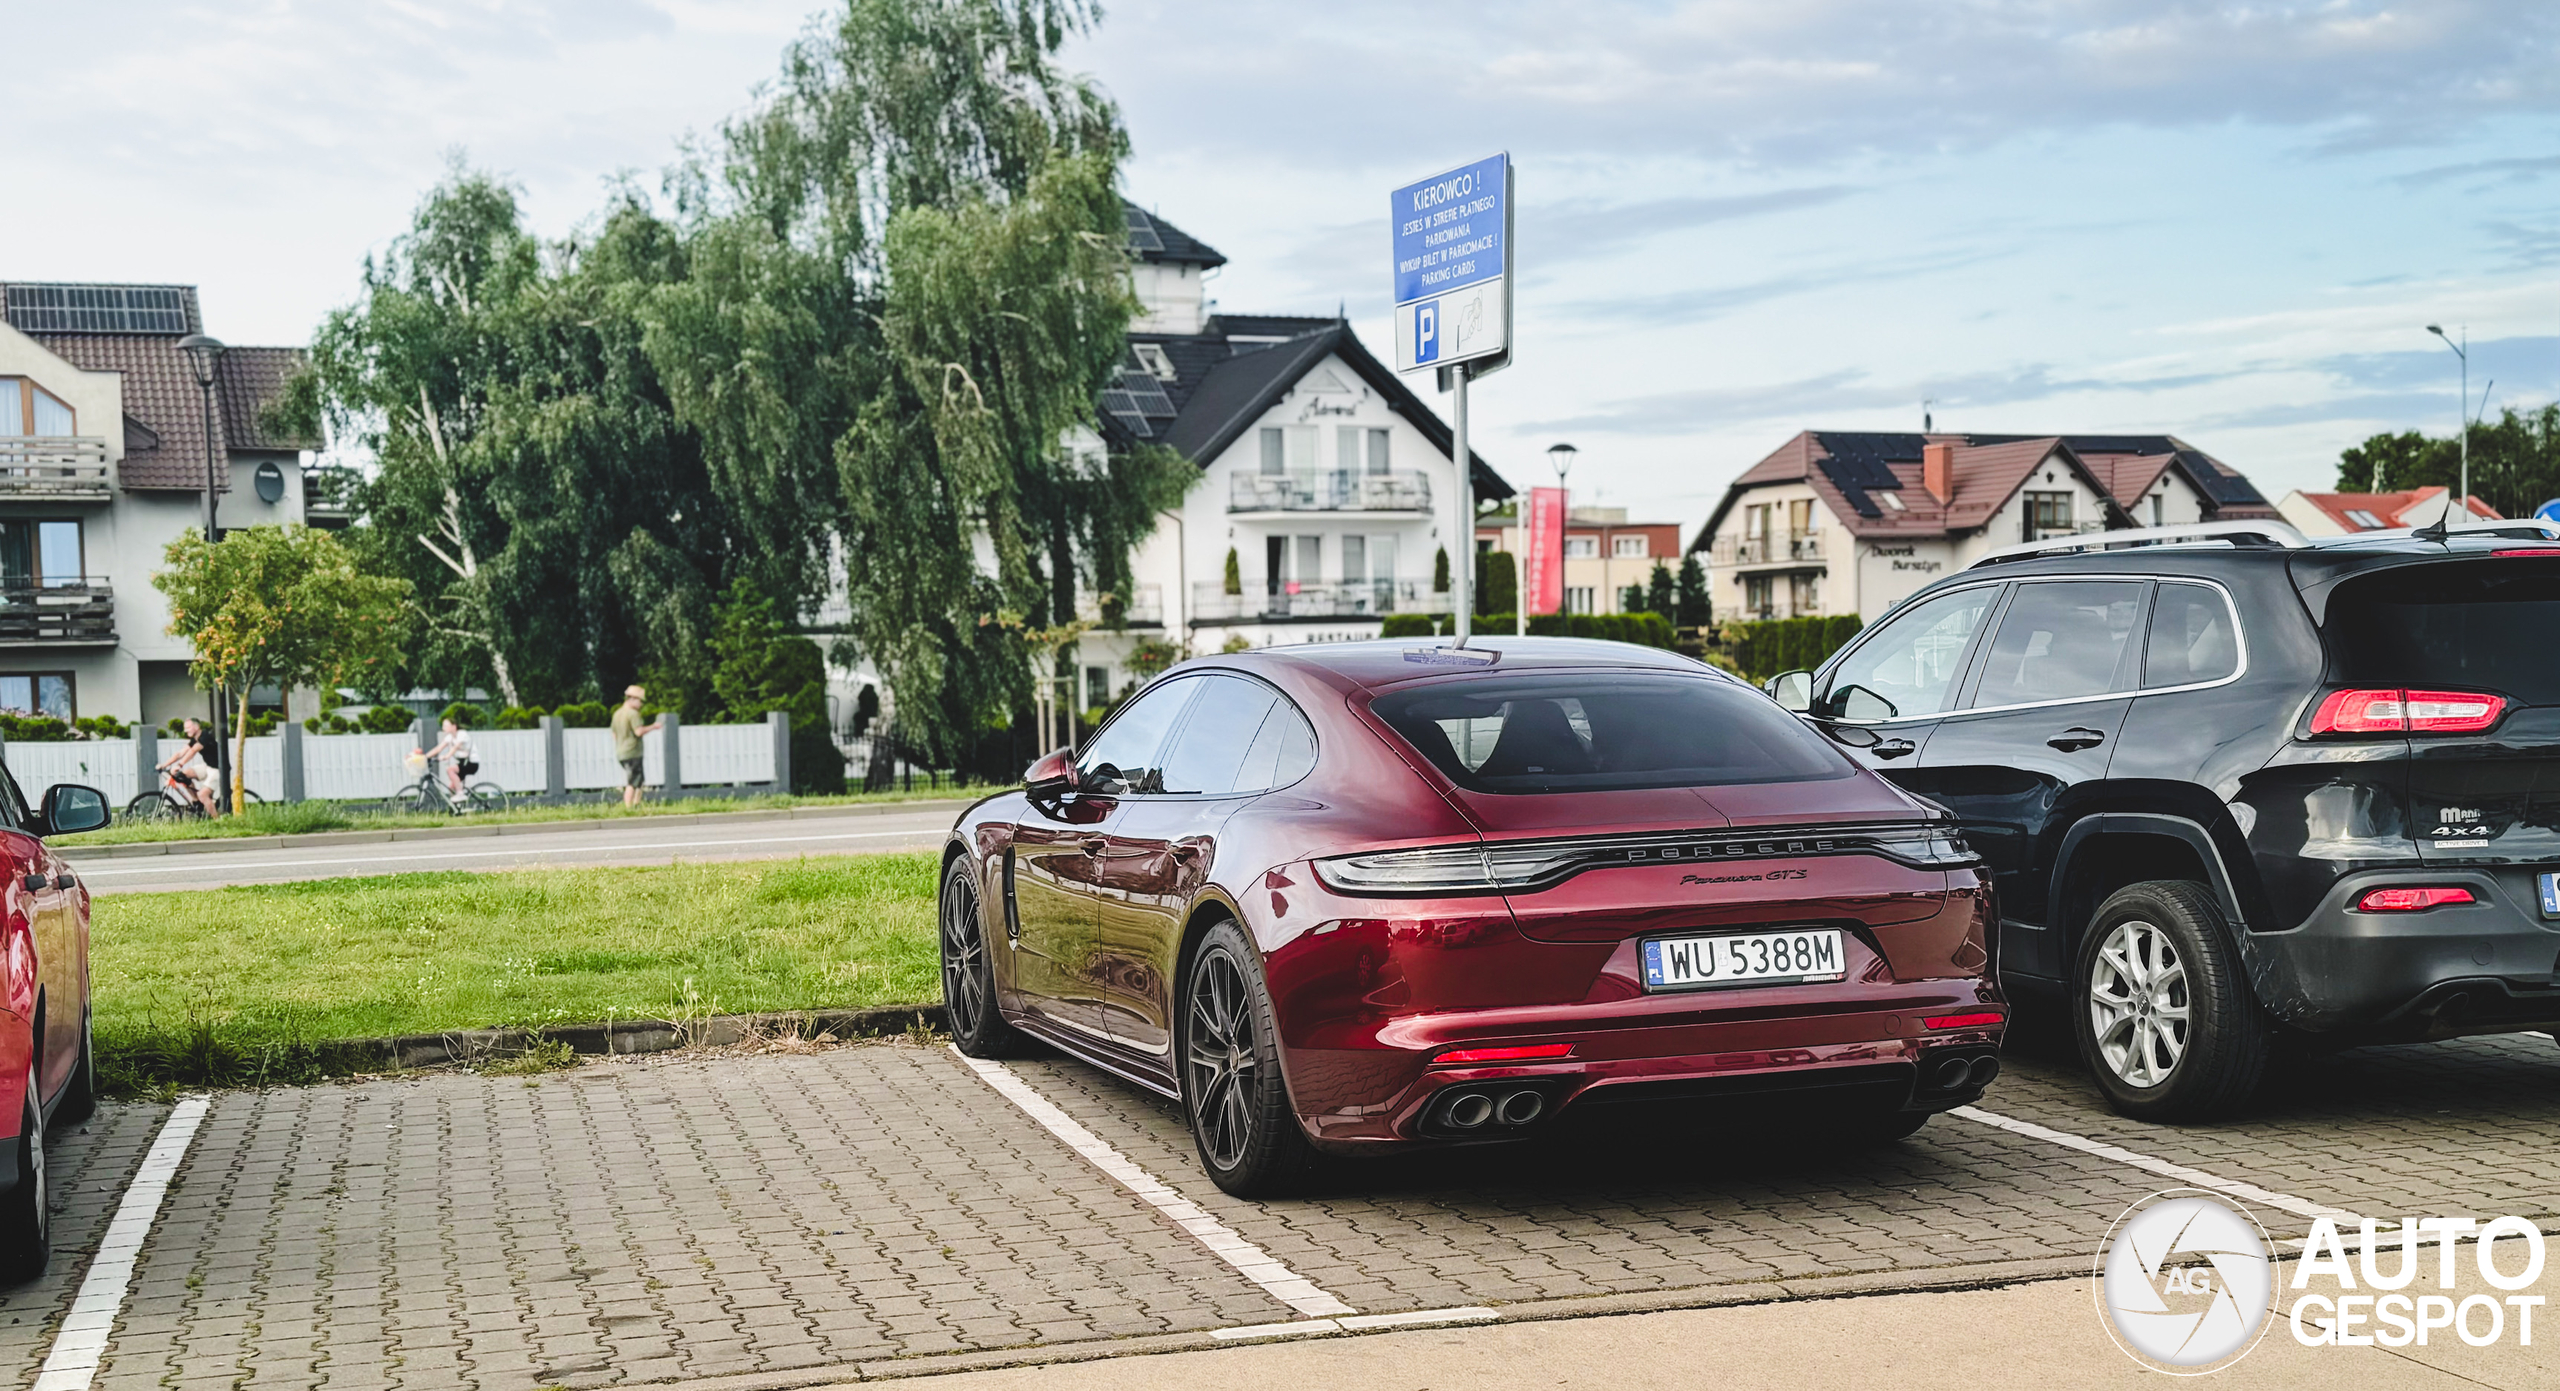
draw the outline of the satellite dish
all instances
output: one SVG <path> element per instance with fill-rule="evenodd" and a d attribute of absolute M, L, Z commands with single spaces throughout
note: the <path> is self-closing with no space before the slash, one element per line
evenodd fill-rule
<path fill-rule="evenodd" d="M 254 488 L 260 499 L 269 504 L 275 504 L 282 499 L 285 489 L 285 480 L 279 465 L 272 461 L 266 461 L 259 464 L 254 474 Z"/>

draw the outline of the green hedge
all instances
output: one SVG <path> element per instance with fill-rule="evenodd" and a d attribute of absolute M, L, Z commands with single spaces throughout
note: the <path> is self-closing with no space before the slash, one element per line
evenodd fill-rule
<path fill-rule="evenodd" d="M 1783 671 L 1815 668 L 1858 633 L 1862 621 L 1854 614 L 1725 624 L 1719 633 L 1720 647 L 1748 679 L 1759 681 Z"/>
<path fill-rule="evenodd" d="M 1533 636 L 1567 636 L 1608 640 L 1666 649 L 1675 647 L 1675 630 L 1660 614 L 1646 612 L 1596 615 L 1578 614 L 1530 615 L 1527 632 Z M 1447 615 L 1389 614 L 1382 619 L 1382 638 L 1438 637 L 1454 631 L 1454 620 Z M 1489 636 L 1510 636 L 1516 628 L 1516 616 L 1507 612 L 1476 617 L 1472 631 Z"/>

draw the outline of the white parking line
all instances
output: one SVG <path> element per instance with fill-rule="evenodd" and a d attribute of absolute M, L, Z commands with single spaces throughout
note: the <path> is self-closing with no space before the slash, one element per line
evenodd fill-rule
<path fill-rule="evenodd" d="M 1160 1212 L 1248 1279 L 1301 1314 L 1320 1321 L 1358 1313 L 1352 1306 L 1324 1291 L 1209 1215 L 1078 1123 L 1001 1064 L 969 1057 L 953 1049 L 954 1056 L 1065 1144 Z M 1251 1336 L 1291 1336 L 1269 1330 L 1288 1327 L 1267 1325 Z"/>
<path fill-rule="evenodd" d="M 168 1117 L 135 1175 L 97 1251 L 32 1391 L 87 1391 L 124 1300 L 140 1250 L 155 1221 L 170 1182 L 207 1109 L 207 1099 L 196 1097 L 180 1101 Z"/>
<path fill-rule="evenodd" d="M 2018 1134 L 2052 1143 L 2201 1188 L 2219 1192 L 2308 1218 L 2328 1217 L 2350 1223 L 2361 1221 L 2360 1215 L 2202 1171 L 2059 1130 L 1966 1106 L 1946 1113 Z"/>
<path fill-rule="evenodd" d="M 678 853 L 716 847 L 891 838 L 940 837 L 940 829 L 911 830 L 668 842 L 643 842 L 612 844 L 586 844 L 548 848 L 483 847 L 476 850 L 409 854 L 371 850 L 367 853 L 312 859 L 256 861 L 209 861 L 203 857 L 187 857 L 191 862 L 161 866 L 85 868 L 73 861 L 81 876 L 93 879 L 117 875 L 249 872 L 277 869 L 367 863 L 382 860 L 415 861 L 469 859 L 655 849 Z"/>
<path fill-rule="evenodd" d="M 1498 1311 L 1488 1307 L 1473 1306 L 1372 1315 L 1358 1315 L 1216 1329 L 1209 1336 L 1220 1341 L 1240 1341 L 1295 1337 L 1344 1332 L 1358 1332 L 1491 1321 L 1499 1317 Z"/>

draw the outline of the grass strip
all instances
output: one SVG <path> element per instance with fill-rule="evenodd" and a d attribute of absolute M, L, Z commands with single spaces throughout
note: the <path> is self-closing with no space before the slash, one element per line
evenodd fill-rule
<path fill-rule="evenodd" d="M 938 856 L 929 852 L 668 866 L 440 872 L 101 897 L 93 905 L 93 1017 L 102 1084 L 121 1095 L 168 1086 L 300 1081 L 365 1068 L 370 1057 L 337 1045 L 347 1040 L 464 1029 L 918 1003 L 939 998 L 934 902 Z"/>
<path fill-rule="evenodd" d="M 465 816 L 442 813 L 388 812 L 372 809 L 373 804 L 312 801 L 284 804 L 255 804 L 242 816 L 172 821 L 121 821 L 102 830 L 54 838 L 52 843 L 63 848 L 126 843 L 190 840 L 354 830 L 383 830 L 465 825 L 603 820 L 670 815 L 839 806 L 982 797 L 994 788 L 946 786 L 942 789 L 829 796 L 751 796 L 735 798 L 691 798 L 678 801 L 645 801 L 633 810 L 607 800 L 543 806 L 530 805 Z"/>

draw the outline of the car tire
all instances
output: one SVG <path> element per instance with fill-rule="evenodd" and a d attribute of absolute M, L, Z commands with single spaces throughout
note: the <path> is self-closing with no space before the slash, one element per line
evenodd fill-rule
<path fill-rule="evenodd" d="M 0 1285 L 18 1285 L 34 1279 L 43 1273 L 50 1258 L 49 1194 L 45 1169 L 44 1111 L 38 1099 L 37 1070 L 31 1062 L 28 1071 L 20 1134 L 12 1143 L 17 1147 L 19 1181 L 0 1197 Z"/>
<path fill-rule="evenodd" d="M 969 856 L 954 859 L 945 877 L 938 906 L 941 969 L 948 1029 L 954 1045 L 966 1056 L 984 1059 L 1012 1058 L 1026 1051 L 1027 1040 L 1001 1018 L 976 871 Z"/>
<path fill-rule="evenodd" d="M 2124 887 L 2102 902 L 2082 937 L 2075 965 L 2072 1018 L 2079 1051 L 2114 1110 L 2133 1119 L 2168 1122 L 2201 1121 L 2229 1115 L 2248 1104 L 2265 1072 L 2273 1032 L 2247 981 L 2219 907 L 2204 885 L 2191 881 L 2149 881 Z"/>
<path fill-rule="evenodd" d="M 78 1052 L 73 1069 L 53 1110 L 52 1121 L 56 1126 L 73 1125 L 86 1121 L 94 1114 L 98 1095 L 91 1009 L 84 1006 Z"/>
<path fill-rule="evenodd" d="M 1255 949 L 1233 920 L 1212 926 L 1189 960 L 1179 1004 L 1178 1063 L 1185 1114 L 1202 1163 L 1215 1185 L 1235 1196 L 1253 1198 L 1282 1196 L 1301 1191 L 1316 1175 L 1320 1162 L 1297 1119 L 1280 1066 L 1275 1014 Z"/>

